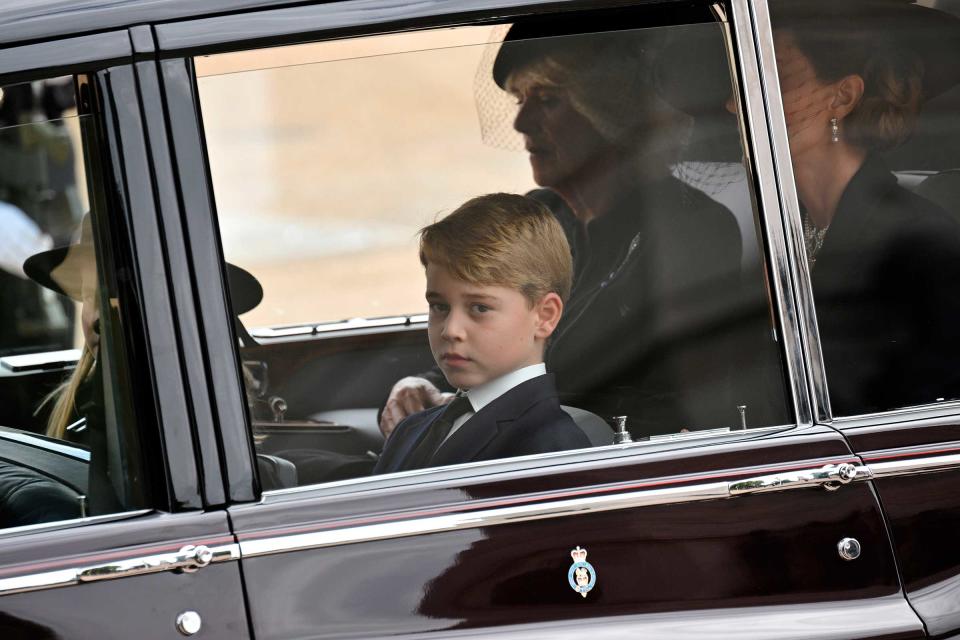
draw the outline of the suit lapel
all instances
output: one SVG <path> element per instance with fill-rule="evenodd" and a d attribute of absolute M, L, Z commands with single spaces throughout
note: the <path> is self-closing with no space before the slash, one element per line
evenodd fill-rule
<path fill-rule="evenodd" d="M 556 394 L 553 374 L 546 374 L 523 382 L 490 403 L 469 419 L 452 435 L 442 444 L 433 459 L 432 466 L 438 466 L 474 461 L 480 453 L 521 415 L 529 408 L 546 397 Z"/>
<path fill-rule="evenodd" d="M 399 471 L 401 466 L 409 457 L 420 442 L 425 436 L 429 428 L 442 412 L 442 407 L 434 411 L 431 415 L 427 415 L 420 421 L 406 425 L 393 436 L 401 439 L 392 445 L 389 459 L 385 461 L 384 468 L 378 473 L 387 473 Z"/>

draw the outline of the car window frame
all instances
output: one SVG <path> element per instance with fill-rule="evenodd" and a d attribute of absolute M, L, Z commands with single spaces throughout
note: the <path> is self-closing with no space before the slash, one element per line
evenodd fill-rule
<path fill-rule="evenodd" d="M 235 502 L 250 501 L 238 486 L 253 482 L 255 496 L 279 496 L 306 491 L 350 491 L 385 486 L 381 478 L 360 478 L 261 493 L 255 479 L 244 478 L 246 464 L 255 467 L 233 324 L 224 287 L 226 280 L 210 172 L 199 113 L 198 93 L 192 59 L 197 56 L 344 38 L 467 25 L 506 22 L 517 17 L 587 9 L 625 8 L 623 2 L 570 0 L 560 2 L 467 0 L 455 9 L 436 2 L 400 7 L 370 0 L 343 0 L 331 3 L 247 12 L 159 24 L 155 27 L 160 64 L 167 86 L 166 102 L 180 131 L 172 131 L 173 146 L 180 155 L 182 191 L 191 193 L 192 227 L 197 227 L 202 240 L 193 244 L 193 259 L 217 259 L 220 265 L 210 270 L 197 269 L 197 285 L 204 315 L 217 316 L 220 325 L 207 324 L 206 350 L 234 363 L 219 372 L 216 383 L 218 415 L 231 417 L 219 420 L 220 447 L 225 459 L 227 482 Z M 758 81 L 761 67 L 759 32 L 764 34 L 749 0 L 728 0 L 731 11 L 725 18 L 739 84 L 740 125 L 745 137 L 746 163 L 764 232 L 762 252 L 772 286 L 771 299 L 779 328 L 778 337 L 787 373 L 785 380 L 793 410 L 791 423 L 746 431 L 747 437 L 789 429 L 804 429 L 815 425 L 811 392 L 815 387 L 807 374 L 811 367 L 803 349 L 803 316 L 795 303 L 798 298 L 780 192 L 774 162 L 775 152 L 769 127 L 775 116 L 766 110 L 770 100 Z M 483 474 L 540 466 L 538 459 L 549 460 L 548 465 L 640 454 L 646 442 L 462 465 L 387 476 L 390 487 L 408 483 L 399 479 L 407 477 L 418 483 L 441 477 Z M 709 441 L 740 440 L 744 434 L 732 431 Z M 691 437 L 691 447 L 706 442 Z M 193 174 L 187 167 L 202 170 Z"/>
<path fill-rule="evenodd" d="M 165 272 L 153 203 L 154 195 L 152 168 L 144 161 L 148 148 L 140 118 L 142 103 L 134 72 L 135 46 L 129 29 L 121 29 L 7 47 L 0 63 L 0 86 L 70 75 L 86 86 L 78 116 L 91 118 L 91 132 L 84 134 L 83 156 L 88 180 L 93 171 L 105 184 L 91 193 L 91 204 L 116 212 L 96 231 L 110 246 L 121 306 L 121 334 L 130 376 L 122 392 L 130 395 L 138 430 L 145 434 L 142 453 L 151 493 L 148 506 L 112 514 L 0 529 L 0 537 L 44 533 L 146 516 L 151 513 L 170 513 L 202 509 L 205 503 L 195 459 L 193 427 L 184 398 L 184 386 L 170 369 L 181 370 L 179 353 L 168 346 L 177 342 L 170 317 L 172 306 L 165 287 L 145 286 L 145 281 Z M 168 408 L 172 402 L 181 409 L 179 418 Z M 91 139 L 95 148 L 87 148 Z"/>
<path fill-rule="evenodd" d="M 807 374 L 814 418 L 820 423 L 834 426 L 841 431 L 906 422 L 933 420 L 960 415 L 960 399 L 891 409 L 885 411 L 845 416 L 835 416 L 831 407 L 828 384 L 816 315 L 815 304 L 803 233 L 803 223 L 789 149 L 789 144 L 774 48 L 773 29 L 766 0 L 755 0 L 749 4 L 757 26 L 757 38 L 763 95 L 770 115 L 769 130 L 774 153 L 777 183 L 787 236 L 786 250 L 789 256 L 790 277 L 795 281 L 796 310 L 802 340 L 806 347 L 803 353 Z"/>

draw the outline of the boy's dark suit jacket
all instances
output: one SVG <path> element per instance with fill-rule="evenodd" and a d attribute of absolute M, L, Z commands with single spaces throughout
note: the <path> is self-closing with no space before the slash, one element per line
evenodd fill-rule
<path fill-rule="evenodd" d="M 431 466 L 438 466 L 589 447 L 590 443 L 586 435 L 560 407 L 553 375 L 547 374 L 526 381 L 514 387 L 478 411 L 443 443 L 433 458 Z M 387 442 L 373 474 L 398 472 L 445 407 L 439 406 L 409 416 L 399 424 Z"/>

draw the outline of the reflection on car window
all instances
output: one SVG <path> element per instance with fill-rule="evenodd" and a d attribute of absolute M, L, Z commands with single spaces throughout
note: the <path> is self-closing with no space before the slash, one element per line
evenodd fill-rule
<path fill-rule="evenodd" d="M 950 61 L 960 54 L 960 19 L 941 10 L 906 3 L 832 2 L 810 0 L 801 3 L 773 2 L 772 9 L 775 46 L 795 178 L 802 207 L 807 264 L 810 271 L 832 408 L 835 415 L 861 414 L 960 398 L 960 374 L 955 366 L 960 352 L 960 339 L 955 328 L 960 312 L 960 233 L 957 192 L 952 171 L 957 168 L 955 114 L 960 75 Z"/>
<path fill-rule="evenodd" d="M 74 101 L 74 77 L 3 87 L 0 113 L 4 126 L 0 131 L 0 276 L 5 302 L 1 306 L 0 396 L 4 412 L 0 424 L 0 528 L 29 525 L 130 510 L 145 505 L 146 488 L 140 461 L 139 437 L 132 416 L 128 389 L 118 382 L 127 379 L 125 356 L 119 334 L 118 296 L 110 287 L 95 232 L 98 224 L 105 225 L 108 212 L 90 210 L 86 195 L 87 178 L 80 137 L 91 128 L 90 116 L 77 116 Z"/>
<path fill-rule="evenodd" d="M 563 230 L 571 258 L 572 286 L 545 350 L 545 368 L 554 378 L 560 401 L 592 446 L 696 432 L 782 424 L 790 422 L 779 352 L 764 279 L 756 216 L 736 116 L 724 108 L 732 86 L 723 29 L 707 15 L 702 24 L 647 27 L 640 11 L 630 20 L 559 20 L 389 36 L 206 58 L 197 61 L 202 110 L 226 259 L 251 273 L 263 288 L 263 302 L 240 318 L 241 353 L 262 469 L 287 469 L 300 485 L 369 474 L 388 437 L 414 413 L 450 402 L 458 388 L 466 395 L 492 380 L 459 378 L 442 365 L 450 354 L 426 339 L 440 320 L 428 291 L 432 267 L 418 255 L 418 231 L 486 193 L 522 194 L 550 213 Z M 492 445 L 455 459 L 441 452 L 479 429 L 484 408 L 472 407 L 418 468 L 531 453 L 518 446 L 506 452 Z M 450 271 L 468 283 L 465 257 Z M 617 437 L 614 416 L 626 424 Z M 480 284 L 504 284 L 492 276 Z"/>

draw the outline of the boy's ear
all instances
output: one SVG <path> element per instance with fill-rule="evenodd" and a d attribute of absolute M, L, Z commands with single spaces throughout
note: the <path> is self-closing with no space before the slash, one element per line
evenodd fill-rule
<path fill-rule="evenodd" d="M 546 339 L 552 334 L 560 320 L 563 309 L 563 302 L 559 295 L 554 292 L 550 292 L 545 295 L 539 300 L 535 306 L 536 318 L 535 337 L 539 339 Z"/>

